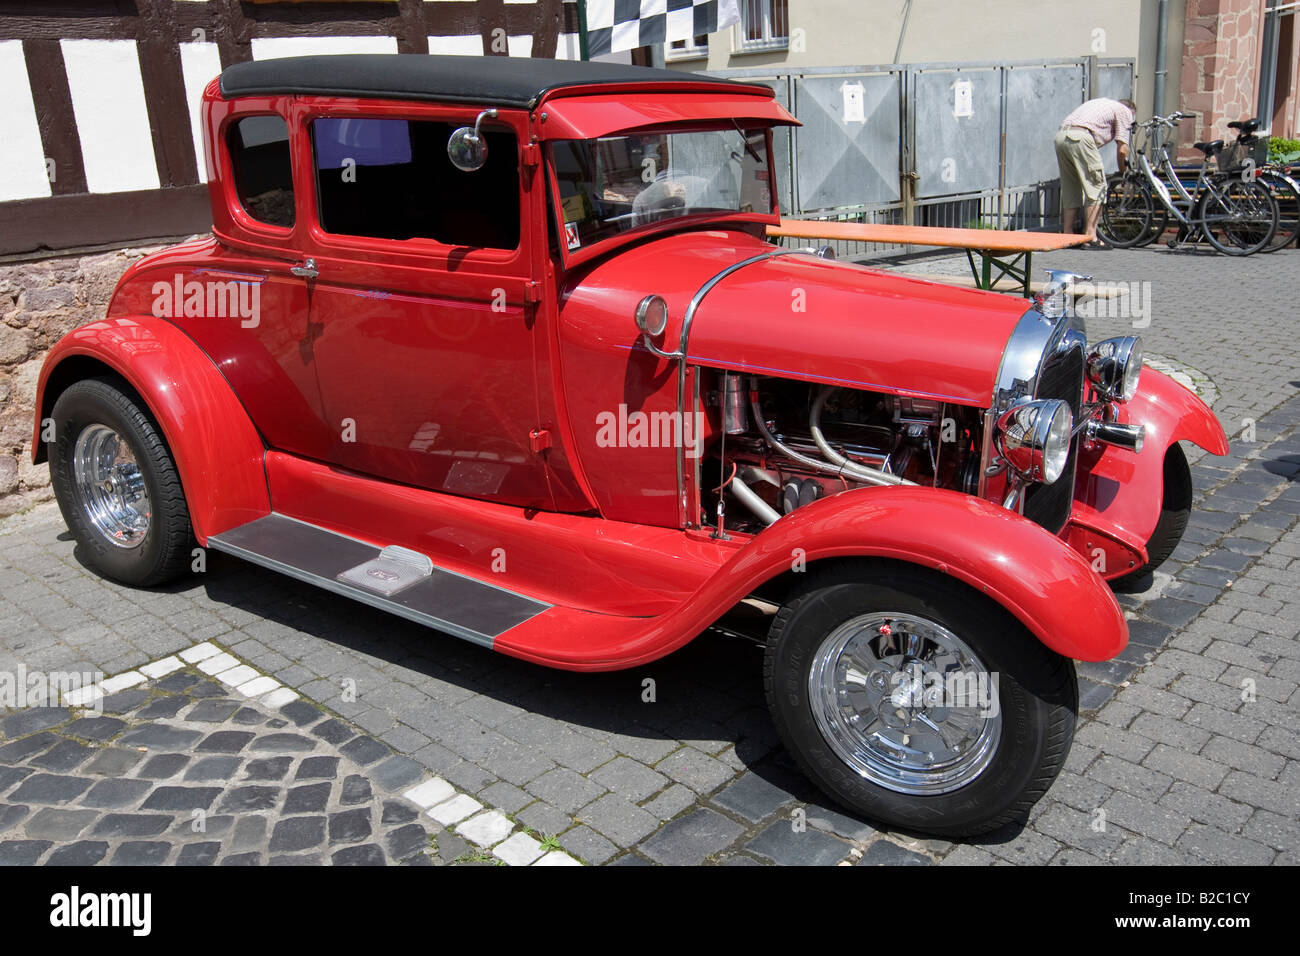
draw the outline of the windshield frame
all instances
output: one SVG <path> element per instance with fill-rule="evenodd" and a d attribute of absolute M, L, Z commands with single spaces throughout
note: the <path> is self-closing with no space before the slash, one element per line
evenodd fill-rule
<path fill-rule="evenodd" d="M 548 219 L 562 264 L 566 270 L 625 244 L 641 242 L 667 233 L 723 225 L 777 225 L 780 217 L 774 171 L 773 124 L 764 122 L 754 122 L 744 125 L 711 119 L 707 121 L 666 123 L 612 131 L 596 139 L 620 136 L 700 132 L 763 131 L 771 208 L 769 212 L 753 212 L 710 210 L 670 217 L 631 228 L 575 249 L 570 249 L 564 239 L 565 234 L 560 187 L 553 151 L 555 143 L 568 140 L 546 141 L 544 151 L 548 195 Z M 595 142 L 590 138 L 580 142 Z"/>

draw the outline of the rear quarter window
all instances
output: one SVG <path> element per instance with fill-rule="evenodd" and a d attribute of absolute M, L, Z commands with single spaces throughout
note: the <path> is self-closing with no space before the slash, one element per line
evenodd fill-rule
<path fill-rule="evenodd" d="M 288 132 L 284 119 L 274 115 L 260 115 L 240 118 L 231 125 L 228 135 L 228 147 L 233 170 L 236 193 L 245 212 L 254 219 L 273 226 L 292 227 L 295 221 L 294 200 Z"/>

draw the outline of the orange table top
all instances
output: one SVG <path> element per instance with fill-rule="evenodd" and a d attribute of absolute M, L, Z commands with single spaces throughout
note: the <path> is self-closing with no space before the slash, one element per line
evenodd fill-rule
<path fill-rule="evenodd" d="M 1078 245 L 1088 241 L 1084 235 L 1000 230 L 818 221 L 814 220 L 782 219 L 779 226 L 769 226 L 766 233 L 771 237 L 781 237 L 840 240 L 966 248 L 990 252 L 1036 252 L 1056 250 Z"/>

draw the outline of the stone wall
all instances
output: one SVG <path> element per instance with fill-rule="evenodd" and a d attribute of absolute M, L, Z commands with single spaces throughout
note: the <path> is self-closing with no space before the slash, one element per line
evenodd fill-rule
<path fill-rule="evenodd" d="M 131 263 L 158 247 L 147 247 L 90 255 L 54 258 L 11 264 L 0 264 L 0 518 L 52 497 L 47 465 L 31 465 L 35 393 L 38 375 L 46 352 L 62 335 L 74 328 L 102 318 L 118 278 Z"/>
<path fill-rule="evenodd" d="M 1260 0 L 1187 0 L 1179 107 L 1197 114 L 1196 120 L 1183 123 L 1178 133 L 1182 156 L 1199 159 L 1201 155 L 1190 147 L 1191 142 L 1235 138 L 1226 127 L 1227 122 L 1254 116 L 1257 106 L 1259 65 L 1264 2 Z"/>

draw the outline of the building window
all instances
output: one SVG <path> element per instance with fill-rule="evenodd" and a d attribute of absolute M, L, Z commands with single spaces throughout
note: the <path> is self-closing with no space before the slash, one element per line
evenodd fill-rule
<path fill-rule="evenodd" d="M 670 62 L 683 60 L 708 59 L 708 35 L 699 35 L 687 40 L 678 40 L 665 44 L 665 59 Z"/>
<path fill-rule="evenodd" d="M 429 121 L 351 117 L 317 119 L 310 123 L 317 179 L 318 218 L 321 228 L 330 234 L 398 240 L 429 239 L 446 245 L 476 248 L 517 249 L 520 235 L 519 177 L 516 139 L 510 130 L 485 130 L 488 158 L 482 169 L 467 173 L 453 166 L 447 156 L 447 141 L 458 124 Z"/>
<path fill-rule="evenodd" d="M 736 28 L 738 36 L 737 52 L 744 53 L 787 49 L 789 40 L 788 0 L 739 0 L 741 19 Z"/>
<path fill-rule="evenodd" d="M 266 224 L 288 228 L 294 225 L 294 198 L 287 125 L 281 117 L 273 115 L 257 115 L 238 119 L 230 128 L 227 142 L 234 175 L 234 182 L 239 201 L 249 216 Z"/>

